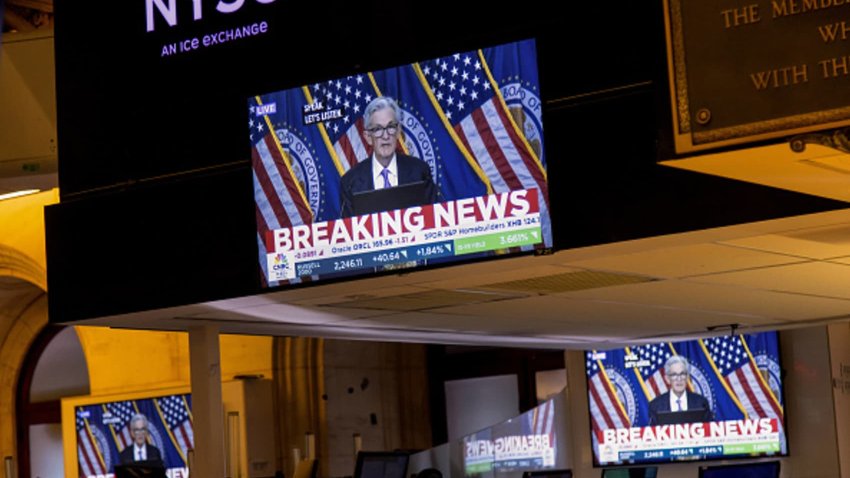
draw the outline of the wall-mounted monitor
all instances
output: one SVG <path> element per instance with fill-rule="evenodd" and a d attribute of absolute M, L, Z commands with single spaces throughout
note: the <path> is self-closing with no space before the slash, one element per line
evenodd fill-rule
<path fill-rule="evenodd" d="M 62 421 L 66 476 L 77 476 L 81 478 L 91 478 L 107 476 L 188 476 L 187 454 L 194 446 L 191 405 L 191 396 L 186 389 L 162 390 L 157 394 L 126 394 L 114 396 L 69 398 L 62 401 Z M 150 475 L 132 473 L 155 473 Z"/>
<path fill-rule="evenodd" d="M 360 72 L 249 98 L 248 107 L 259 259 L 264 285 L 271 287 L 320 279 L 418 267 L 499 254 L 519 253 L 552 247 L 552 239 L 536 47 L 533 39 L 469 51 L 462 51 L 381 70 Z"/>
<path fill-rule="evenodd" d="M 770 461 L 768 462 L 751 463 L 730 465 L 704 466 L 699 468 L 699 478 L 779 478 L 780 466 L 780 461 Z"/>
<path fill-rule="evenodd" d="M 598 466 L 787 455 L 781 369 L 777 332 L 727 336 L 672 343 L 656 343 L 611 350 L 586 351 L 586 370 L 594 463 Z"/>

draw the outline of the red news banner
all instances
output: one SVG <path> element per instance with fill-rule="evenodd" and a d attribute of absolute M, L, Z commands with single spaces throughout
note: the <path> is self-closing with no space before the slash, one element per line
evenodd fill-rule
<path fill-rule="evenodd" d="M 312 223 L 269 231 L 265 237 L 269 281 L 288 280 L 301 276 L 372 268 L 395 263 L 449 257 L 515 247 L 537 245 L 543 242 L 537 189 L 528 189 L 461 199 L 428 205 L 375 213 L 330 221 Z"/>
<path fill-rule="evenodd" d="M 749 454 L 778 452 L 780 448 L 780 432 L 778 419 L 772 418 L 732 420 L 702 423 L 692 423 L 603 430 L 597 433 L 601 462 L 616 462 L 633 459 L 668 458 L 679 456 L 683 458 L 692 458 L 696 456 L 718 456 L 734 454 Z"/>

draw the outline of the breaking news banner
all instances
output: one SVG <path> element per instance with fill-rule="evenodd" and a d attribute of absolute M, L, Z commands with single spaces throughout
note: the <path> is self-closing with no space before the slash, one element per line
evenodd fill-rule
<path fill-rule="evenodd" d="M 370 214 L 273 230 L 267 233 L 266 244 L 269 281 L 289 280 L 299 277 L 373 268 L 410 261 L 451 257 L 541 243 L 542 237 L 537 190 L 515 191 Z"/>
<path fill-rule="evenodd" d="M 726 458 L 733 455 L 775 454 L 781 452 L 780 428 L 778 420 L 774 418 L 761 418 L 752 420 L 730 420 L 719 422 L 664 425 L 618 429 L 609 429 L 597 432 L 596 440 L 599 444 L 599 458 L 601 462 L 640 462 L 650 460 L 670 461 L 668 460 L 703 458 Z"/>
<path fill-rule="evenodd" d="M 564 464 L 564 456 L 558 457 L 558 421 L 562 419 L 564 403 L 561 395 L 547 401 L 519 416 L 464 437 L 464 476 L 469 477 L 490 476 L 494 473 L 499 473 L 501 477 L 519 476 L 523 471 L 552 469 Z"/>

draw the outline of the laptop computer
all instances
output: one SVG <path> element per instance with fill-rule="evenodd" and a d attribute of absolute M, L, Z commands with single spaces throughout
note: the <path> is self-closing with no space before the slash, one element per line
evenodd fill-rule
<path fill-rule="evenodd" d="M 394 187 L 353 193 L 352 204 L 352 209 L 355 215 L 361 215 L 384 211 L 388 211 L 427 204 L 427 194 L 425 180 L 401 185 Z"/>

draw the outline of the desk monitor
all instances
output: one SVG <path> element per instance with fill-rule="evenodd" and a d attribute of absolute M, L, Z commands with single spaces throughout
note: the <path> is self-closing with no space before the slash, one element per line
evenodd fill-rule
<path fill-rule="evenodd" d="M 155 462 L 138 462 L 136 463 L 115 465 L 114 469 L 115 473 L 115 478 L 166 478 L 166 473 L 165 468 L 161 463 Z"/>
<path fill-rule="evenodd" d="M 780 461 L 764 462 L 729 465 L 703 466 L 699 468 L 699 478 L 778 478 L 780 471 Z"/>
<path fill-rule="evenodd" d="M 361 451 L 358 454 L 353 478 L 406 478 L 407 469 L 409 458 L 409 454 L 405 452 L 365 452 Z"/>
<path fill-rule="evenodd" d="M 522 476 L 522 478 L 572 478 L 574 473 L 569 469 L 558 469 L 556 470 L 525 471 Z"/>
<path fill-rule="evenodd" d="M 656 478 L 658 468 L 655 466 L 651 466 L 647 467 L 616 468 L 603 469 L 602 478 Z"/>
<path fill-rule="evenodd" d="M 363 215 L 377 212 L 394 210 L 423 205 L 427 204 L 427 195 L 426 184 L 423 180 L 417 182 L 399 185 L 395 187 L 379 189 L 357 192 L 353 194 L 353 200 L 352 208 L 355 215 Z"/>
<path fill-rule="evenodd" d="M 693 423 L 698 423 L 703 422 L 706 415 L 705 409 L 688 409 L 690 410 L 678 411 L 660 411 L 656 413 L 658 425 L 669 425 Z"/>

